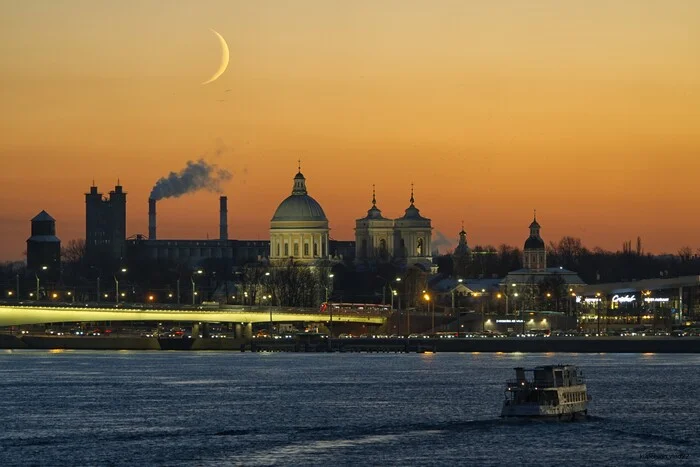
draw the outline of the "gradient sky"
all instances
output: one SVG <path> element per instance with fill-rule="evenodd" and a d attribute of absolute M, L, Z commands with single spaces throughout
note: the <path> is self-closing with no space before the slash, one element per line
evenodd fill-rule
<path fill-rule="evenodd" d="M 438 231 L 455 240 L 463 219 L 471 245 L 507 243 L 522 246 L 535 207 L 545 242 L 567 235 L 580 236 L 586 246 L 619 250 L 623 241 L 641 236 L 646 251 L 675 252 L 684 244 L 698 249 L 700 182 L 700 1 L 683 1 L 351 1 L 62 1 L 4 1 L 0 18 L 0 260 L 22 259 L 32 217 L 44 208 L 57 219 L 57 233 L 63 242 L 84 236 L 84 195 L 93 181 L 106 193 L 120 180 L 128 194 L 127 234 L 147 233 L 147 198 L 156 179 L 202 156 L 235 174 L 223 188 L 229 197 L 229 226 L 232 239 L 268 239 L 269 221 L 280 201 L 290 194 L 298 157 L 311 195 L 321 203 L 329 219 L 333 239 L 354 239 L 354 222 L 370 208 L 372 184 L 376 184 L 378 205 L 386 217 L 402 216 L 414 181 L 416 205 Z M 159 238 L 202 238 L 218 236 L 218 194 L 203 192 L 159 203 Z M 229 43 L 231 60 L 227 71 L 215 83 L 200 85 L 217 70 L 221 54 L 217 39 L 207 28 L 215 28 Z"/>

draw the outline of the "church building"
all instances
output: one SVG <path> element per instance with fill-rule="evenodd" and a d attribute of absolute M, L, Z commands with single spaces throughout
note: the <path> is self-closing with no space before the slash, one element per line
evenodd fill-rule
<path fill-rule="evenodd" d="M 425 268 L 429 268 L 432 263 L 431 248 L 432 227 L 430 219 L 421 216 L 419 209 L 415 207 L 415 200 L 412 186 L 409 206 L 405 211 L 404 216 L 393 220 L 384 217 L 376 205 L 376 196 L 373 188 L 372 206 L 368 211 L 367 216 L 356 220 L 355 236 L 356 256 L 356 262 L 393 259 L 401 261 L 409 265 L 420 265 Z"/>
<path fill-rule="evenodd" d="M 291 258 L 295 260 L 309 263 L 329 256 L 329 224 L 321 205 L 309 195 L 306 186 L 306 180 L 299 167 L 299 171 L 294 178 L 292 194 L 282 201 L 276 210 L 271 220 L 270 235 L 270 253 L 269 257 L 271 261 Z"/>

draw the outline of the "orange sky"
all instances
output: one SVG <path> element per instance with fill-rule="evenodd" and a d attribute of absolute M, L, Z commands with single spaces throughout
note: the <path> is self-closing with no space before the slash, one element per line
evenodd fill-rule
<path fill-rule="evenodd" d="M 128 235 L 147 232 L 147 198 L 156 179 L 201 156 L 235 173 L 228 185 L 230 235 L 240 239 L 268 239 L 269 221 L 278 203 L 290 193 L 298 157 L 310 191 L 325 209 L 335 239 L 353 239 L 354 221 L 370 208 L 371 184 L 376 183 L 378 204 L 387 218 L 402 216 L 414 181 L 417 206 L 437 230 L 455 239 L 463 219 L 471 244 L 523 244 L 534 207 L 546 242 L 567 235 L 580 236 L 586 246 L 619 249 L 623 241 L 641 236 L 646 250 L 674 252 L 684 244 L 698 249 L 700 183 L 700 1 L 514 1 L 488 2 L 442 1 L 269 2 L 99 1 L 4 1 L 0 21 L 0 260 L 21 259 L 32 216 L 44 209 L 57 219 L 58 236 L 64 241 L 84 236 L 84 196 L 93 178 L 102 192 L 110 191 L 119 176 L 127 194 Z M 218 236 L 218 194 L 200 193 L 159 203 L 159 238 L 202 238 Z M 230 64 L 223 76 L 211 84 L 200 86 L 217 68 L 221 51 L 210 27 L 222 34 L 230 46 Z"/>

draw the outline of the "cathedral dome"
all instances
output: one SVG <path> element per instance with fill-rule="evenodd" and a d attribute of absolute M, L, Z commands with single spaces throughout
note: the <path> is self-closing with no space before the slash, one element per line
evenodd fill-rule
<path fill-rule="evenodd" d="M 307 194 L 305 182 L 305 178 L 300 171 L 294 176 L 294 187 L 291 195 L 284 200 L 278 207 L 273 216 L 272 221 L 327 221 L 324 211 L 318 202 L 313 198 Z"/>
<path fill-rule="evenodd" d="M 531 236 L 525 241 L 524 248 L 525 249 L 544 249 L 545 247 L 544 241 L 541 238 L 537 237 Z"/>
<path fill-rule="evenodd" d="M 278 207 L 271 221 L 328 221 L 321 206 L 315 199 L 308 195 L 299 195 L 293 194 L 284 200 Z"/>

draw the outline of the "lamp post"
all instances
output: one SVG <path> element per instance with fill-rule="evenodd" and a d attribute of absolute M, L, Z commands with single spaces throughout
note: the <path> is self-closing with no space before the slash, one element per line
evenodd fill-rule
<path fill-rule="evenodd" d="M 328 346 L 332 351 L 332 345 L 331 341 L 333 334 L 333 306 L 328 306 L 329 312 L 329 329 Z M 333 284 L 333 280 L 334 274 L 329 274 L 328 277 L 330 280 L 331 287 Z M 326 304 L 328 301 L 328 286 L 326 286 Z"/>
<path fill-rule="evenodd" d="M 35 272 L 36 284 L 36 300 L 39 300 L 40 296 L 40 279 L 38 273 L 39 272 Z M 41 271 L 46 271 L 48 270 L 48 266 L 44 265 L 42 266 L 41 267 Z"/>
<path fill-rule="evenodd" d="M 429 313 L 430 312 L 430 308 L 431 302 L 430 304 L 431 298 L 430 296 L 424 289 L 423 294 L 423 298 L 426 302 Z M 431 329 L 434 334 L 435 324 L 434 305 L 432 309 L 431 328 Z"/>
<path fill-rule="evenodd" d="M 602 299 L 600 298 L 601 294 L 600 292 L 596 292 L 597 304 L 597 335 L 600 336 L 600 323 L 601 307 Z"/>
<path fill-rule="evenodd" d="M 406 327 L 406 337 L 410 336 L 410 312 L 407 308 L 406 313 L 407 322 Z M 400 313 L 402 309 L 401 302 L 401 293 L 397 293 L 398 301 L 398 309 Z M 402 281 L 401 277 L 397 277 L 396 276 L 395 281 L 397 284 L 397 289 L 398 291 Z"/>
<path fill-rule="evenodd" d="M 119 281 L 116 274 L 113 275 L 113 276 L 115 283 L 115 301 L 118 305 L 120 296 L 119 289 Z M 123 274 L 127 272 L 127 268 L 123 267 L 119 271 Z"/>
<path fill-rule="evenodd" d="M 453 311 L 455 307 L 455 294 L 457 286 L 452 289 L 452 300 L 451 304 Z M 458 284 L 460 284 L 464 281 L 461 278 L 457 280 Z"/>
<path fill-rule="evenodd" d="M 457 320 L 457 337 L 458 339 L 460 335 L 461 323 L 461 315 L 460 310 L 456 310 Z M 455 292 L 457 287 L 456 287 L 452 289 L 452 305 L 451 303 L 453 312 L 455 311 Z M 459 285 L 460 284 L 464 281 L 460 277 L 457 281 Z"/>
<path fill-rule="evenodd" d="M 17 273 L 16 276 L 16 286 L 15 295 L 17 300 L 19 301 L 20 299 L 20 280 L 19 273 Z"/>
<path fill-rule="evenodd" d="M 197 294 L 195 280 L 195 275 L 194 273 L 191 277 L 192 295 L 192 305 L 196 305 L 196 296 Z M 203 274 L 204 271 L 202 269 L 198 269 L 195 273 L 199 275 Z"/>
<path fill-rule="evenodd" d="M 520 307 L 520 319 L 522 323 L 522 331 L 523 335 L 525 334 L 526 326 L 525 327 L 524 312 L 524 308 L 521 302 Z M 518 304 L 517 300 L 518 294 L 516 291 L 513 295 L 515 300 L 514 301 L 514 306 L 515 310 L 513 311 L 517 312 Z"/>
<path fill-rule="evenodd" d="M 497 296 L 498 299 L 505 298 L 505 315 L 508 315 L 508 308 L 509 310 L 508 301 L 508 296 L 507 292 L 505 293 L 498 293 Z"/>

